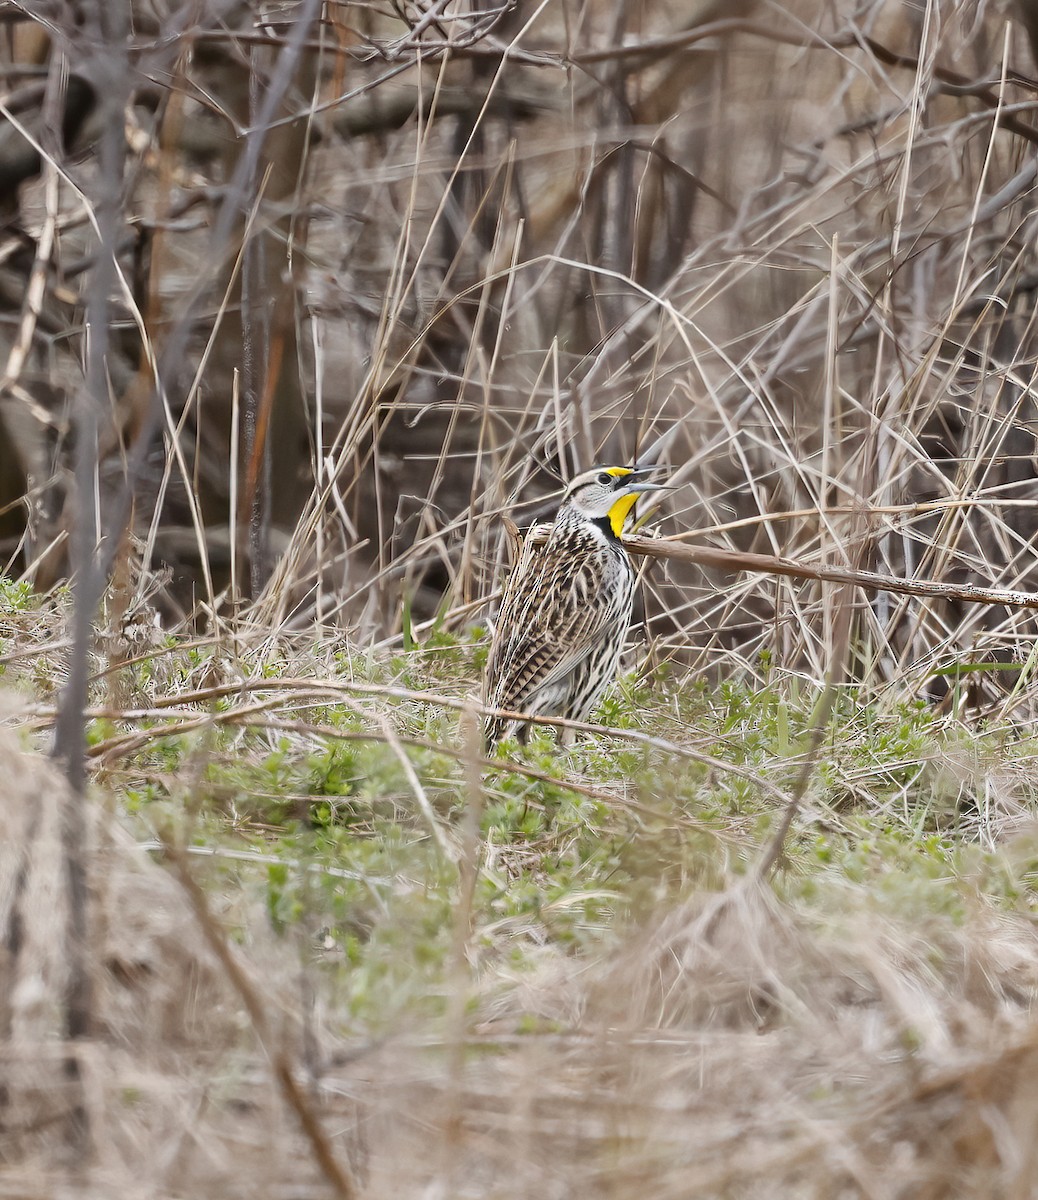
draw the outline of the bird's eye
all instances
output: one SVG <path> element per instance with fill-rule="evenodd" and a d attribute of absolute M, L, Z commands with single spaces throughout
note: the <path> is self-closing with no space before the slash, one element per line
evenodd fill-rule
<path fill-rule="evenodd" d="M 598 483 L 604 486 L 610 486 L 614 481 L 613 476 L 608 473 L 603 471 L 598 476 Z"/>

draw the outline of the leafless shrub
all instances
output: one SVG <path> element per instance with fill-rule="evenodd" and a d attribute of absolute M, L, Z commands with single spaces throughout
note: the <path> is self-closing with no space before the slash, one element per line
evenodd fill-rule
<path fill-rule="evenodd" d="M 145 565 L 170 564 L 172 611 L 230 615 L 252 593 L 261 624 L 343 623 L 382 636 L 395 632 L 404 595 L 422 608 L 465 606 L 487 590 L 505 557 L 495 512 L 534 516 L 552 478 L 599 457 L 631 458 L 671 430 L 668 458 L 679 484 L 666 525 L 725 546 L 945 580 L 1030 588 L 1031 424 L 1031 90 L 1023 38 L 998 5 L 910 10 L 878 2 L 861 8 L 660 5 L 636 14 L 614 6 L 512 5 L 390 16 L 361 5 L 269 15 L 247 6 L 136 11 L 130 50 L 133 136 L 119 234 L 127 333 L 107 356 L 115 419 L 102 441 L 103 477 L 117 499 L 128 446 L 134 526 Z M 25 127 L 31 96 L 7 105 L 14 149 L 37 155 L 7 189 L 53 283 L 14 321 L 5 426 L 14 455 L 6 493 L 30 497 L 29 542 L 10 510 L 11 545 L 44 583 L 58 574 L 71 510 L 64 502 L 61 388 L 75 387 L 76 317 L 65 305 L 91 288 L 91 58 L 70 36 L 70 14 L 15 10 L 12 74 L 32 79 L 67 62 L 70 82 L 49 84 L 64 138 Z M 652 575 L 646 608 L 662 651 L 704 665 L 753 664 L 758 654 L 821 678 L 832 615 L 823 590 L 673 568 L 671 580 Z M 1032 632 L 1030 616 L 878 597 L 862 604 L 856 648 L 858 676 L 915 691 L 929 670 L 956 655 L 1013 657 Z M 14 186 L 43 163 L 40 183 Z"/>

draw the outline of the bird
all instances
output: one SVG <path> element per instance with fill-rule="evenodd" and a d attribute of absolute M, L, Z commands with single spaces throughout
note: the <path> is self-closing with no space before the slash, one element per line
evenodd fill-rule
<path fill-rule="evenodd" d="M 569 482 L 554 522 L 535 525 L 523 540 L 516 564 L 505 586 L 488 657 L 483 692 L 484 706 L 537 716 L 556 716 L 579 722 L 587 719 L 616 675 L 631 620 L 635 593 L 635 571 L 620 537 L 640 495 L 664 489 L 639 478 L 656 469 L 606 465 L 581 473 Z M 489 749 L 513 733 L 525 743 L 530 725 L 518 719 L 489 715 L 484 723 L 485 740 Z M 563 730 L 563 745 L 572 742 L 572 731 Z"/>

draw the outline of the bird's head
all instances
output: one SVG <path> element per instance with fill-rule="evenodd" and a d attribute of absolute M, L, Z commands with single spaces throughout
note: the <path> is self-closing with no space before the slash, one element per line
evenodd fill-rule
<path fill-rule="evenodd" d="M 639 477 L 657 469 L 610 466 L 594 468 L 575 477 L 570 481 L 563 499 L 563 507 L 570 507 L 582 516 L 594 520 L 608 519 L 613 532 L 617 537 L 621 536 L 626 521 L 640 495 L 664 489 L 660 485 L 642 481 Z"/>

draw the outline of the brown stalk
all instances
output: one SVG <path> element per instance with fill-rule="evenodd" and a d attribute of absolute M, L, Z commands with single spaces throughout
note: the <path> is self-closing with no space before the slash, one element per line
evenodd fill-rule
<path fill-rule="evenodd" d="M 199 928 L 230 983 L 241 999 L 260 1042 L 270 1057 L 276 1079 L 285 1101 L 295 1113 L 322 1172 L 335 1195 L 345 1200 L 352 1200 L 359 1194 L 350 1167 L 336 1156 L 313 1107 L 297 1081 L 290 1056 L 283 1047 L 275 1048 L 273 1034 L 266 1011 L 252 982 L 231 949 L 226 937 L 211 913 L 205 893 L 189 870 L 184 850 L 165 833 L 159 833 L 163 846 L 190 901 Z"/>
<path fill-rule="evenodd" d="M 702 546 L 691 546 L 675 540 L 633 536 L 623 539 L 627 550 L 633 555 L 719 568 L 731 572 L 753 572 L 805 580 L 848 584 L 871 592 L 886 591 L 912 596 L 940 598 L 1025 609 L 1038 608 L 1038 593 L 1009 590 L 972 585 L 949 584 L 931 580 L 917 580 L 834 565 L 814 565 L 774 556 Z"/>

